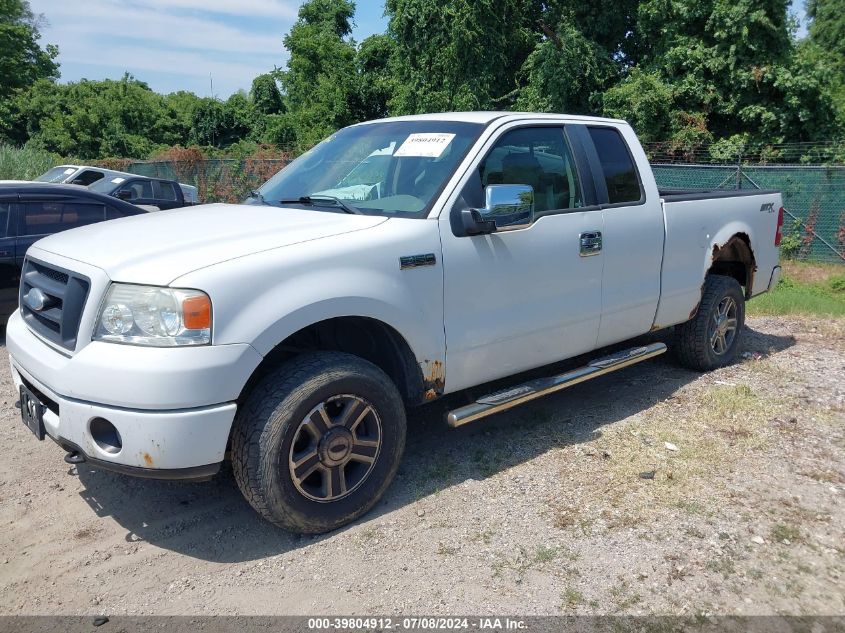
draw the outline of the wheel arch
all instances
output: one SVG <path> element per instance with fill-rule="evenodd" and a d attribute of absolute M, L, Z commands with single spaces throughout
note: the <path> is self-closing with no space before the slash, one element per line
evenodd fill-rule
<path fill-rule="evenodd" d="M 715 240 L 712 246 L 710 254 L 710 265 L 706 273 L 726 276 L 734 278 L 743 287 L 746 299 L 750 299 L 752 295 L 754 278 L 757 267 L 756 261 L 748 232 L 744 231 L 737 231 L 725 239 Z"/>
<path fill-rule="evenodd" d="M 442 364 L 437 361 L 425 361 L 421 365 L 406 338 L 390 325 L 376 318 L 364 316 L 338 316 L 323 319 L 302 327 L 286 336 L 270 349 L 242 389 L 238 402 L 243 401 L 257 382 L 279 364 L 302 353 L 317 351 L 336 351 L 348 353 L 373 363 L 389 376 L 399 391 L 406 405 L 413 406 L 435 398 L 443 391 L 442 369 L 425 377 L 423 367 L 442 368 Z"/>

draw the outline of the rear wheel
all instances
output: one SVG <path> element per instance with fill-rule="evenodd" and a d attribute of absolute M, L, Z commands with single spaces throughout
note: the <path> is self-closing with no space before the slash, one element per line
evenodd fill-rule
<path fill-rule="evenodd" d="M 232 461 L 236 481 L 250 504 L 266 519 L 281 527 L 303 533 L 318 533 L 333 530 L 361 516 L 377 502 L 392 481 L 398 467 L 404 447 L 406 430 L 405 411 L 400 395 L 388 376 L 373 364 L 349 354 L 325 352 L 304 355 L 285 363 L 259 383 L 238 412 L 232 439 Z"/>
<path fill-rule="evenodd" d="M 734 361 L 739 348 L 745 313 L 745 301 L 741 286 L 736 280 L 730 277 L 709 274 L 706 279 L 702 299 L 695 317 L 686 323 L 676 327 L 676 352 L 682 364 L 697 371 L 706 371 L 727 365 Z"/>

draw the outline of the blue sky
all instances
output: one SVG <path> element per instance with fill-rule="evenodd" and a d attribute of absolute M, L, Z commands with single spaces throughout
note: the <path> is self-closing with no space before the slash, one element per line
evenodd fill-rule
<path fill-rule="evenodd" d="M 127 71 L 149 84 L 154 90 L 165 93 L 180 90 L 189 90 L 201 95 L 211 95 L 211 75 L 214 95 L 224 98 L 241 89 L 248 90 L 254 76 L 285 64 L 288 55 L 281 42 L 295 20 L 301 2 L 294 0 L 86 0 L 82 4 L 65 0 L 31 0 L 32 9 L 47 19 L 42 31 L 42 44 L 53 43 L 59 45 L 62 80 L 119 78 Z M 354 36 L 359 41 L 372 34 L 385 31 L 384 0 L 358 0 Z M 793 10 L 803 23 L 803 0 L 793 0 Z"/>

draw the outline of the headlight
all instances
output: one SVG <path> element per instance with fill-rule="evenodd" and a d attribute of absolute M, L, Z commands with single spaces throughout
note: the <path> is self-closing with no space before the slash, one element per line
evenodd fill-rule
<path fill-rule="evenodd" d="M 97 340 L 146 346 L 165 347 L 209 344 L 211 340 L 211 325 L 212 321 L 211 304 L 209 297 L 201 291 L 114 283 L 110 286 L 98 317 L 93 339 Z"/>

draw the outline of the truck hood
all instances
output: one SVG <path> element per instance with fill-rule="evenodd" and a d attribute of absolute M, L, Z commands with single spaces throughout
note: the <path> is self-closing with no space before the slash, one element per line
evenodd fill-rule
<path fill-rule="evenodd" d="M 46 237 L 35 244 L 35 248 L 92 265 L 104 270 L 113 281 L 165 286 L 183 274 L 225 261 L 276 248 L 374 227 L 386 221 L 385 217 L 358 215 L 285 207 L 214 204 L 134 216 L 95 224 Z"/>

